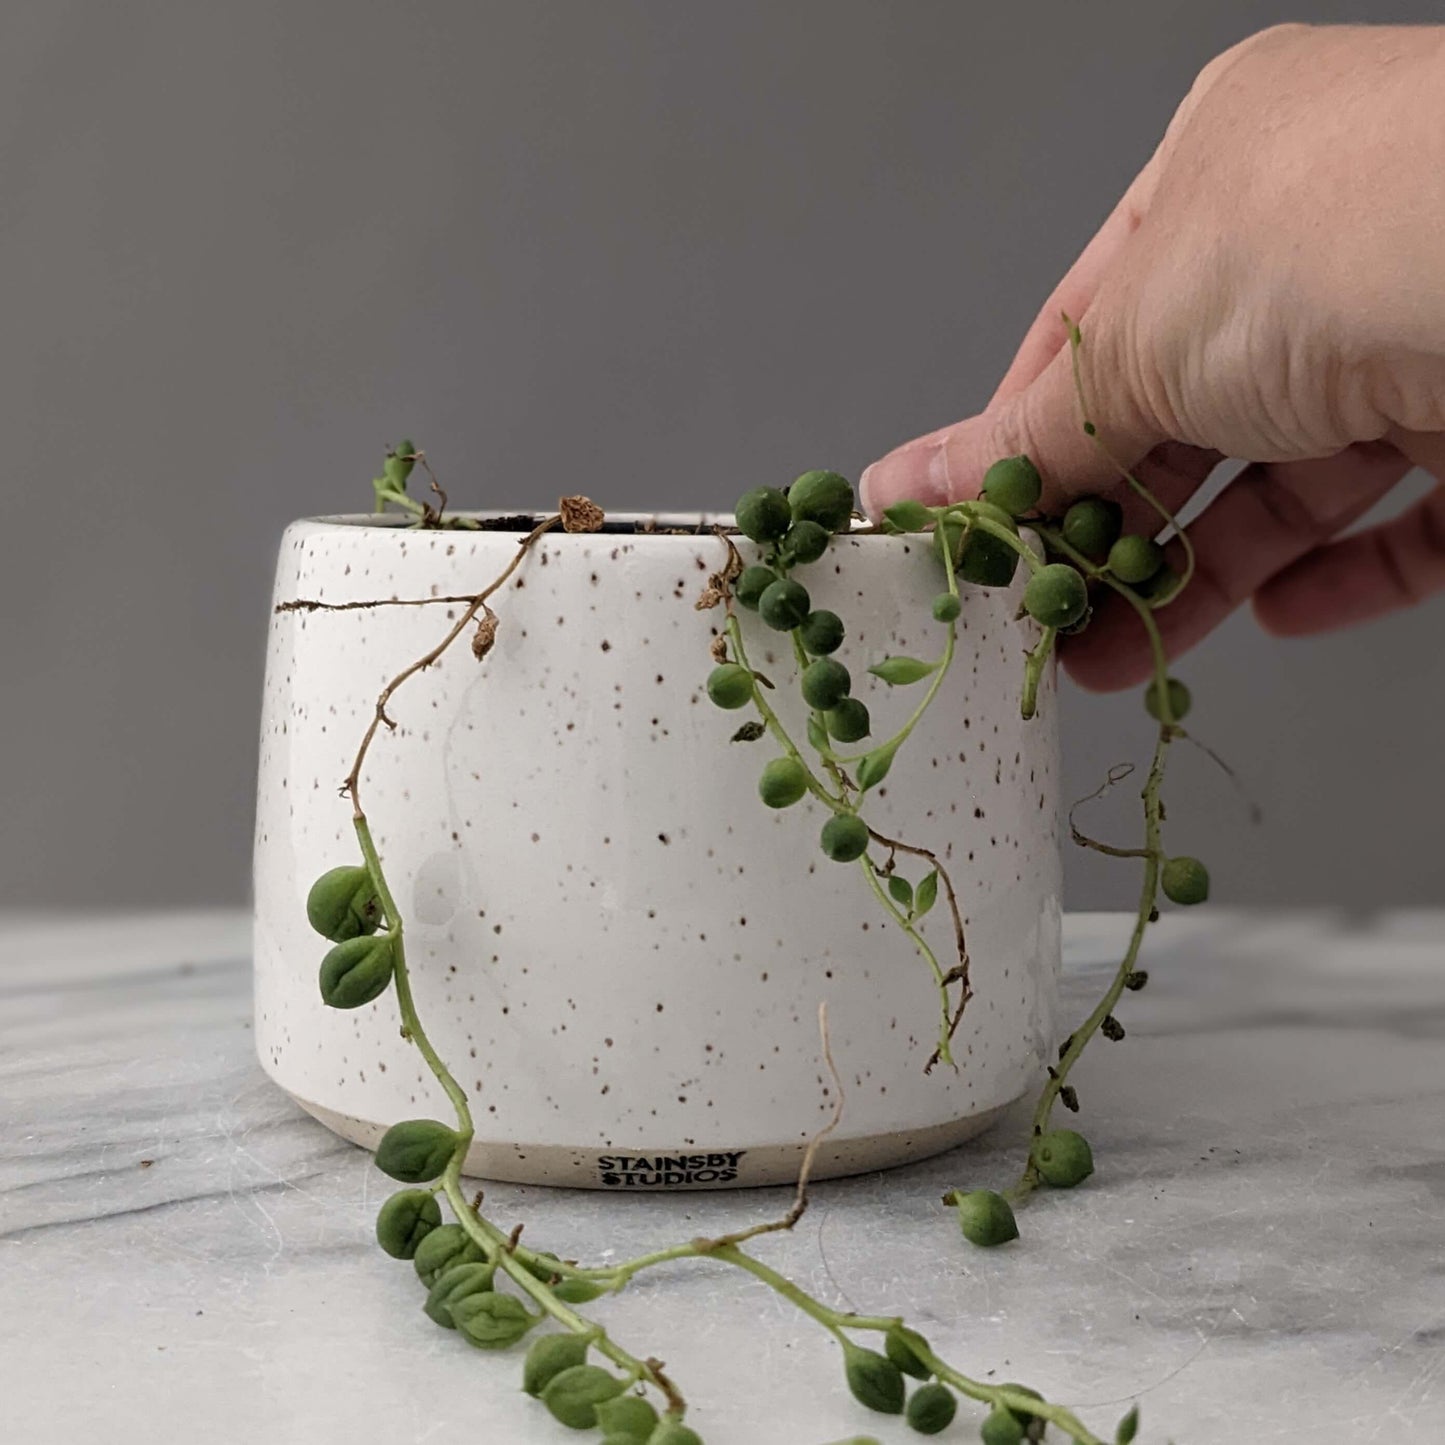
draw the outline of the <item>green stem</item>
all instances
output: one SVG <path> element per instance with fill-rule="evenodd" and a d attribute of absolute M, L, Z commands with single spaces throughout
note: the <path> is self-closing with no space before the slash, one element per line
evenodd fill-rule
<path fill-rule="evenodd" d="M 989 517 L 978 513 L 973 503 L 966 502 L 952 503 L 941 511 L 940 515 L 951 515 L 965 519 L 969 526 L 985 532 L 1008 545 L 1027 565 L 1031 572 L 1036 572 L 1046 564 L 1018 533 Z"/>
<path fill-rule="evenodd" d="M 1117 1004 L 1137 961 L 1146 929 L 1156 910 L 1162 851 L 1162 812 L 1161 794 L 1168 748 L 1177 731 L 1169 707 L 1167 681 L 1167 656 L 1151 608 L 1130 589 L 1092 565 L 1089 570 L 1129 602 L 1138 613 L 1149 638 L 1161 711 L 1161 719 L 1149 772 L 1141 794 L 1145 821 L 1144 871 L 1138 909 L 1128 948 L 1105 994 L 1081 1026 L 1071 1034 L 1040 1095 L 1033 1117 L 1032 1135 L 1035 1139 L 1047 1131 L 1055 1102 L 1082 1053 Z M 1009 1193 L 1016 1202 L 1023 1199 L 1042 1181 L 1031 1151 L 1029 1161 Z M 1061 543 L 1060 549 L 1070 554 L 1074 550 Z"/>
<path fill-rule="evenodd" d="M 927 941 L 897 906 L 882 884 L 871 860 L 865 852 L 860 861 L 872 889 L 880 903 L 912 941 L 918 951 L 927 961 L 934 975 L 939 994 L 941 1018 L 938 1052 L 938 1058 L 943 1063 L 954 1066 L 950 1048 L 952 1019 L 950 1012 L 945 973 Z"/>
<path fill-rule="evenodd" d="M 868 1316 L 832 1309 L 776 1271 L 733 1245 L 712 1250 L 711 1257 L 718 1258 L 755 1276 L 843 1342 L 845 1330 L 864 1330 L 885 1333 L 905 1323 L 899 1316 Z M 930 1370 L 966 1396 L 994 1408 L 1006 1407 L 1050 1422 L 1070 1435 L 1078 1445 L 1105 1445 L 1068 1410 L 1006 1387 L 986 1385 L 954 1369 L 926 1347 L 917 1351 Z"/>
<path fill-rule="evenodd" d="M 923 698 L 900 729 L 887 743 L 879 746 L 898 748 L 907 740 L 935 699 L 954 658 L 956 647 L 956 623 L 951 621 L 948 625 L 944 649 L 932 675 L 929 686 Z"/>
<path fill-rule="evenodd" d="M 915 1347 L 916 1352 L 925 1365 L 941 1380 L 949 1384 L 959 1392 L 994 1409 L 1006 1408 L 1017 1413 L 1044 1420 L 1066 1432 L 1077 1445 L 1107 1445 L 1102 1439 L 1093 1434 L 1071 1411 L 1006 1387 L 989 1386 L 961 1374 L 936 1356 L 932 1351 Z"/>
<path fill-rule="evenodd" d="M 474 1129 L 467 1096 L 434 1048 L 422 1024 L 414 1003 L 408 966 L 405 955 L 403 919 L 389 888 L 366 816 L 358 811 L 354 817 L 354 826 L 367 868 L 385 913 L 394 956 L 394 975 L 404 1036 L 415 1044 L 455 1108 L 461 1139 L 457 1152 L 457 1158 L 464 1156 L 473 1136 Z"/>
<path fill-rule="evenodd" d="M 394 504 L 411 513 L 419 519 L 425 517 L 427 508 L 422 503 L 405 493 L 397 491 L 391 491 L 379 496 L 377 508 L 378 513 L 384 511 L 388 503 Z"/>
<path fill-rule="evenodd" d="M 897 749 L 905 742 L 935 699 L 954 660 L 957 641 L 957 620 L 949 620 L 944 648 L 936 665 L 928 688 L 922 700 L 898 732 L 886 743 L 878 746 Z M 946 546 L 938 549 L 942 555 L 947 579 L 947 592 L 956 598 L 959 594 L 958 582 L 950 549 Z M 844 761 L 851 763 L 860 762 L 865 753 Z"/>
<path fill-rule="evenodd" d="M 763 687 L 758 683 L 754 674 L 752 683 L 753 701 L 766 726 L 789 756 L 805 773 L 809 791 L 834 812 L 853 812 L 842 798 L 831 794 L 814 773 L 782 723 L 766 700 Z M 753 670 L 748 660 L 739 622 L 735 614 L 729 611 L 726 630 L 736 661 L 751 674 Z"/>
<path fill-rule="evenodd" d="M 589 1338 L 593 1348 L 624 1372 L 629 1384 L 644 1380 L 666 1398 L 670 1416 L 682 1418 L 687 1405 L 656 1361 L 640 1359 L 614 1341 L 602 1327 L 584 1317 L 527 1268 L 528 1264 L 545 1264 L 547 1272 L 610 1282 L 614 1290 L 623 1287 L 638 1271 L 681 1258 L 710 1257 L 748 1272 L 845 1343 L 845 1329 L 887 1331 L 902 1322 L 896 1317 L 866 1316 L 834 1310 L 736 1245 L 737 1236 L 694 1240 L 597 1270 L 545 1259 L 506 1235 L 464 1197 L 460 1176 L 474 1132 L 468 1098 L 433 1046 L 416 1008 L 404 946 L 404 926 L 359 798 L 359 771 L 375 726 L 373 722 L 348 781 L 356 834 L 369 874 L 383 908 L 394 953 L 394 977 L 404 1036 L 416 1045 L 456 1110 L 459 1138 L 439 1185 L 462 1228 L 488 1261 L 501 1270 L 549 1316 L 570 1331 Z M 974 1382 L 928 1352 L 923 1356 L 937 1375 L 962 1393 L 993 1406 L 1002 1405 L 1058 1425 L 1079 1445 L 1104 1445 L 1066 1410 L 1009 1389 Z M 807 775 L 812 791 L 834 811 L 853 812 L 845 799 L 835 798 L 817 781 L 754 681 L 754 701 L 770 730 Z M 865 854 L 864 863 L 874 893 L 928 959 L 942 987 L 943 973 L 929 946 L 894 905 Z M 730 612 L 727 630 L 740 665 L 748 666 L 739 626 Z M 1172 729 L 1165 724 L 1149 786 L 1156 790 L 1161 754 Z M 947 1058 L 947 1015 L 945 995 L 945 1031 L 940 1057 Z M 378 707 L 379 719 L 387 696 L 411 671 L 394 682 Z M 951 622 L 947 659 L 952 657 L 954 627 Z M 792 1215 L 774 1227 L 787 1227 L 796 1216 Z M 455 627 L 439 652 L 457 635 Z M 950 590 L 957 590 L 950 565 Z"/>
<path fill-rule="evenodd" d="M 1151 606 L 1151 611 L 1165 606 L 1182 592 L 1194 575 L 1196 563 L 1195 552 L 1191 539 L 1176 517 L 1132 471 L 1114 455 L 1102 438 L 1090 414 L 1081 366 L 1082 335 L 1079 326 L 1065 314 L 1063 318 L 1068 328 L 1073 383 L 1081 414 L 1083 428 L 1101 455 L 1120 475 L 1133 492 L 1147 502 L 1172 530 L 1180 542 L 1185 556 L 1185 568 L 1178 588 L 1170 596 Z"/>
<path fill-rule="evenodd" d="M 1026 720 L 1034 718 L 1037 710 L 1037 697 L 1042 678 L 1056 641 L 1057 629 L 1045 626 L 1035 647 L 1026 654 L 1024 683 L 1021 695 L 1021 715 Z"/>
<path fill-rule="evenodd" d="M 828 735 L 825 715 L 821 710 L 813 709 L 810 714 L 818 734 L 824 739 L 824 746 L 813 745 L 841 798 L 845 794 L 845 785 L 837 754 L 827 742 Z M 791 633 L 795 659 L 800 675 L 811 661 L 804 646 L 801 635 L 801 628 L 794 628 Z"/>
<path fill-rule="evenodd" d="M 441 1186 L 459 1223 L 490 1263 L 502 1269 L 519 1288 L 565 1328 L 593 1339 L 593 1348 L 628 1373 L 629 1383 L 642 1378 L 661 1391 L 681 1414 L 686 1407 L 674 1389 L 655 1369 L 616 1343 L 601 1326 L 587 1320 L 529 1271 L 500 1231 L 471 1207 L 461 1188 L 461 1173 L 474 1132 L 468 1098 L 432 1045 L 415 1005 L 403 943 L 403 920 L 392 895 L 365 815 L 355 816 L 355 828 L 370 875 L 385 912 L 394 953 L 397 1000 L 405 1036 L 416 1045 L 456 1109 L 459 1140 L 443 1174 Z"/>
<path fill-rule="evenodd" d="M 835 1310 L 827 1306 L 778 1272 L 735 1246 L 728 1245 L 711 1250 L 708 1257 L 720 1259 L 755 1276 L 804 1313 L 822 1325 L 841 1340 L 843 1328 L 853 1328 L 886 1331 L 898 1323 L 897 1317 L 861 1316 Z"/>

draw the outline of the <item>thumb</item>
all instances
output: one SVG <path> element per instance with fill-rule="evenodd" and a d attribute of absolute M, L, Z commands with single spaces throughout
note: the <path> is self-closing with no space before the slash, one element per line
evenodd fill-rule
<path fill-rule="evenodd" d="M 1044 508 L 1049 509 L 1067 497 L 1106 489 L 1119 481 L 1115 461 L 1097 444 L 1102 441 L 1117 462 L 1131 467 L 1166 437 L 1133 396 L 1126 380 L 1132 369 L 1111 362 L 1107 328 L 1095 324 L 1084 335 L 1080 361 L 1097 440 L 1089 435 L 1073 378 L 1071 347 L 1063 346 L 1028 388 L 995 400 L 984 413 L 907 443 L 866 468 L 859 481 L 864 510 L 875 519 L 891 504 L 909 497 L 933 506 L 977 496 L 987 467 L 1002 457 L 1026 454 L 1045 480 Z"/>

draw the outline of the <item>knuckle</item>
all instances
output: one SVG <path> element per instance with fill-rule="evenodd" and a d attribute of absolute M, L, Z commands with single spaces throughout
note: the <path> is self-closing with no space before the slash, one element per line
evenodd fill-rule
<path fill-rule="evenodd" d="M 1377 560 L 1388 584 L 1403 606 L 1418 605 L 1445 588 L 1445 488 L 1438 488 L 1408 514 L 1372 532 Z"/>
<path fill-rule="evenodd" d="M 1185 124 L 1203 99 L 1213 90 L 1220 80 L 1241 62 L 1262 52 L 1297 43 L 1298 39 L 1312 27 L 1296 22 L 1281 22 L 1256 31 L 1216 55 L 1203 66 L 1178 109 L 1170 126 L 1170 134 L 1175 133 Z"/>
<path fill-rule="evenodd" d="M 1422 545 L 1428 560 L 1430 573 L 1434 580 L 1434 590 L 1445 587 L 1445 489 L 1437 488 L 1421 505 L 1421 522 L 1420 533 Z"/>
<path fill-rule="evenodd" d="M 1266 474 L 1258 479 L 1251 489 L 1253 497 L 1270 522 L 1282 533 L 1308 544 L 1322 540 L 1327 529 L 1324 521 L 1309 502 L 1288 482 L 1272 474 Z"/>
<path fill-rule="evenodd" d="M 1403 605 L 1413 606 L 1424 600 L 1426 591 L 1416 585 L 1401 555 L 1397 539 L 1390 531 L 1382 529 L 1374 534 L 1376 555 L 1382 572 L 1391 590 Z"/>

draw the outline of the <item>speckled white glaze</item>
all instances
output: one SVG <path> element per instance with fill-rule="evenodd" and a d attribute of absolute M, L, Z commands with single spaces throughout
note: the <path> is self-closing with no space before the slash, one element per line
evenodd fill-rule
<path fill-rule="evenodd" d="M 495 650 L 479 665 L 464 641 L 398 692 L 365 768 L 367 813 L 404 915 L 417 1000 L 433 1039 L 472 1095 L 478 1133 L 467 1170 L 484 1177 L 618 1189 L 752 1185 L 786 1180 L 833 1104 L 815 1019 L 826 1000 L 833 1053 L 845 1084 L 845 1118 L 816 1161 L 820 1177 L 885 1166 L 946 1148 L 977 1131 L 1032 1084 L 1053 1044 L 1059 937 L 1058 745 L 1050 677 L 1035 721 L 1021 721 L 1016 699 L 1033 624 L 1015 619 L 1019 590 L 966 589 L 954 670 L 868 811 L 875 828 L 937 849 L 949 860 L 967 922 L 975 991 L 953 1044 L 959 1068 L 923 1069 L 936 1040 L 937 994 L 926 966 L 883 913 L 857 868 L 828 862 L 815 843 L 824 815 L 811 800 L 779 813 L 759 804 L 755 780 L 774 743 L 727 741 L 748 713 L 721 713 L 706 700 L 709 643 L 724 614 L 692 605 L 724 553 L 713 535 L 639 534 L 547 535 L 493 602 L 501 620 Z M 316 874 L 359 857 L 341 784 L 384 682 L 438 640 L 458 608 L 443 605 L 272 614 L 263 720 L 255 862 L 256 1038 L 262 1065 L 299 1102 L 342 1134 L 371 1146 L 396 1119 L 448 1112 L 418 1053 L 399 1037 L 393 994 L 349 1013 L 323 1007 L 315 979 L 326 944 L 308 929 L 303 899 Z M 336 602 L 469 594 L 493 579 L 517 550 L 517 532 L 413 530 L 336 517 L 293 523 L 283 538 L 274 598 Z M 891 691 L 863 670 L 886 653 L 935 654 L 943 638 L 928 609 L 940 579 L 926 545 L 868 534 L 845 539 L 799 578 L 850 625 L 842 651 L 882 738 L 908 716 L 918 690 Z M 773 704 L 802 733 L 786 641 L 745 612 L 753 663 L 778 683 Z M 951 937 L 942 906 L 927 925 L 943 958 Z"/>

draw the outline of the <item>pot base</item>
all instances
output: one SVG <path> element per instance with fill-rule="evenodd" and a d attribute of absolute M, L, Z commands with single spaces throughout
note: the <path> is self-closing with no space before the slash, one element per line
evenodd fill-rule
<path fill-rule="evenodd" d="M 621 1193 L 660 1192 L 776 1186 L 796 1183 L 807 1141 L 677 1155 L 640 1151 L 602 1153 L 553 1145 L 530 1145 L 475 1141 L 469 1150 L 463 1172 L 466 1176 L 503 1182 L 599 1190 Z M 1006 1110 L 1007 1105 L 924 1128 L 824 1141 L 815 1158 L 811 1178 L 818 1180 L 855 1175 L 917 1162 L 948 1150 L 984 1132 Z M 339 1136 L 374 1152 L 387 1126 L 343 1114 L 290 1093 L 297 1104 Z"/>

